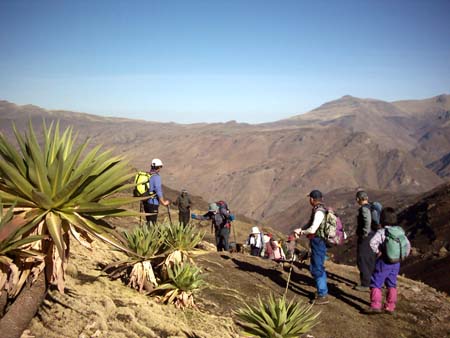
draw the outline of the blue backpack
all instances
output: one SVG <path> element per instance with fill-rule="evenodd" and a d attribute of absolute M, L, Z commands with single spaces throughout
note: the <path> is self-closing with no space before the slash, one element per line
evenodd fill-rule
<path fill-rule="evenodd" d="M 371 226 L 373 230 L 375 230 L 379 229 L 380 223 L 380 218 L 382 210 L 382 204 L 379 202 L 372 202 L 371 204 L 370 202 L 371 220 Z"/>

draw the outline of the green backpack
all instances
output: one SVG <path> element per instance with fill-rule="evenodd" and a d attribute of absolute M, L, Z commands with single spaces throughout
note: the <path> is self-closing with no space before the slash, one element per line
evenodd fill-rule
<path fill-rule="evenodd" d="M 148 196 L 151 198 L 155 196 L 155 192 L 150 192 L 150 179 L 152 175 L 150 173 L 142 171 L 139 171 L 136 175 L 134 181 L 135 187 L 133 191 L 133 196 L 138 197 Z"/>
<path fill-rule="evenodd" d="M 385 258 L 388 263 L 396 263 L 401 261 L 405 259 L 407 255 L 408 247 L 408 240 L 403 229 L 399 226 L 393 226 L 385 229 L 385 236 L 386 236 L 384 244 Z"/>

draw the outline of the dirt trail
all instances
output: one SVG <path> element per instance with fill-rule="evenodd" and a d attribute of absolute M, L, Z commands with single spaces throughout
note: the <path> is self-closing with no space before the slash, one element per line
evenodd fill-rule
<path fill-rule="evenodd" d="M 265 295 L 270 292 L 281 296 L 285 290 L 289 270 L 271 261 L 238 253 L 230 254 L 207 252 L 194 258 L 203 269 L 209 286 L 196 295 L 197 310 L 178 310 L 171 306 L 161 305 L 125 286 L 119 281 L 111 281 L 102 275 L 97 267 L 99 263 L 108 263 L 123 257 L 120 253 L 111 250 L 101 243 L 95 243 L 96 250 L 92 253 L 74 243 L 67 278 L 67 291 L 64 296 L 52 290 L 23 337 L 169 337 L 239 337 L 239 329 L 234 323 L 233 311 L 241 307 L 244 301 L 252 303 L 260 295 Z M 360 312 L 368 306 L 369 293 L 355 292 L 352 288 L 356 283 L 358 275 L 356 268 L 327 262 L 328 279 L 331 303 L 324 306 L 314 306 L 313 309 L 322 311 L 319 324 L 309 334 L 315 338 L 342 337 L 381 337 L 450 337 L 450 298 L 422 283 L 399 277 L 399 301 L 396 315 L 365 315 Z M 289 299 L 295 297 L 302 302 L 308 302 L 315 292 L 307 264 L 299 264 L 292 270 L 290 286 L 287 295 Z"/>

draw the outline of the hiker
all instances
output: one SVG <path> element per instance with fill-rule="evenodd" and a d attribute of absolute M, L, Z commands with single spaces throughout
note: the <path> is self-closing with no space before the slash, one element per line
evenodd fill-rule
<path fill-rule="evenodd" d="M 255 227 L 252 227 L 251 232 L 248 238 L 246 244 L 251 247 L 250 248 L 250 254 L 253 256 L 260 256 L 261 252 L 263 248 L 263 236 L 261 232 L 257 226 L 253 226 Z"/>
<path fill-rule="evenodd" d="M 265 243 L 265 249 L 264 258 L 269 259 L 275 260 L 276 261 L 285 260 L 285 255 L 278 242 L 272 235 L 268 236 L 270 237 L 269 241 Z"/>
<path fill-rule="evenodd" d="M 377 256 L 375 268 L 371 278 L 370 287 L 370 296 L 371 304 L 369 309 L 365 311 L 367 314 L 381 313 L 382 303 L 382 288 L 384 284 L 387 288 L 386 297 L 386 301 L 384 305 L 384 310 L 388 313 L 392 314 L 395 309 L 397 298 L 397 278 L 400 267 L 400 260 L 409 255 L 411 246 L 402 228 L 397 226 L 398 222 L 396 213 L 393 208 L 387 207 L 382 210 L 380 220 L 382 228 L 376 232 L 370 241 L 370 247 Z M 397 256 L 392 258 L 392 252 L 390 251 L 392 247 L 395 249 L 394 252 Z M 388 241 L 393 242 L 393 246 L 389 246 Z M 401 235 L 395 238 L 395 234 Z"/>
<path fill-rule="evenodd" d="M 179 223 L 185 226 L 189 223 L 190 219 L 190 210 L 192 203 L 189 195 L 186 189 L 182 189 L 180 194 L 174 204 L 178 206 L 179 216 Z"/>
<path fill-rule="evenodd" d="M 229 238 L 231 225 L 230 221 L 232 220 L 231 214 L 230 217 L 219 211 L 219 206 L 215 203 L 210 203 L 208 208 L 208 212 L 203 215 L 199 215 L 193 214 L 191 216 L 192 219 L 203 220 L 211 220 L 211 232 L 214 228 L 217 251 L 229 251 Z"/>
<path fill-rule="evenodd" d="M 310 272 L 315 281 L 317 290 L 317 294 L 315 298 L 314 304 L 320 305 L 329 304 L 328 296 L 327 277 L 324 265 L 327 249 L 326 243 L 325 239 L 317 235 L 316 234 L 320 227 L 326 223 L 326 209 L 323 203 L 323 198 L 322 193 L 318 190 L 312 190 L 307 196 L 312 207 L 312 210 L 310 218 L 307 224 L 302 228 L 295 229 L 293 233 L 297 236 L 305 235 L 310 241 L 311 252 L 310 261 Z"/>
<path fill-rule="evenodd" d="M 360 272 L 360 283 L 354 287 L 355 290 L 364 292 L 369 291 L 370 280 L 375 267 L 376 256 L 375 255 L 370 247 L 370 241 L 374 233 L 372 228 L 373 224 L 371 208 L 369 201 L 368 194 L 364 191 L 361 190 L 356 193 L 356 201 L 360 207 L 358 209 L 356 233 L 357 237 L 357 266 Z"/>
<path fill-rule="evenodd" d="M 152 160 L 151 165 L 149 185 L 149 191 L 155 193 L 155 195 L 147 200 L 146 199 L 143 203 L 145 213 L 149 213 L 151 214 L 146 216 L 147 224 L 149 225 L 153 224 L 154 226 L 157 222 L 159 205 L 161 204 L 167 207 L 170 203 L 170 201 L 164 198 L 162 188 L 161 178 L 159 173 L 163 165 L 162 161 L 156 158 Z"/>
<path fill-rule="evenodd" d="M 261 253 L 261 256 L 264 258 L 269 258 L 274 255 L 273 254 L 272 244 L 271 243 L 273 236 L 271 233 L 265 233 L 263 236 L 263 249 Z"/>
<path fill-rule="evenodd" d="M 286 260 L 286 257 L 284 252 L 282 248 L 282 244 L 281 241 L 278 241 L 273 238 L 272 238 L 270 242 L 272 247 L 273 258 L 272 259 L 278 262 L 285 260 Z"/>
<path fill-rule="evenodd" d="M 294 235 L 292 235 L 292 234 L 288 236 L 285 247 L 286 247 L 286 255 L 287 259 L 291 260 L 295 260 L 295 259 L 296 239 Z"/>

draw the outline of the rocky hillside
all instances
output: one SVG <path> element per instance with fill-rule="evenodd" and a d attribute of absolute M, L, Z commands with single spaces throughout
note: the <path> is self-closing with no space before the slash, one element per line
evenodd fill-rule
<path fill-rule="evenodd" d="M 405 209 L 400 215 L 401 222 L 407 233 L 414 248 L 412 257 L 404 263 L 402 270 L 408 277 L 426 282 L 426 283 L 446 292 L 450 294 L 450 272 L 449 268 L 450 264 L 450 184 L 445 184 L 417 198 L 414 204 Z"/>
<path fill-rule="evenodd" d="M 93 144 L 101 144 L 114 147 L 116 152 L 128 155 L 135 169 L 147 169 L 151 158 L 160 157 L 165 164 L 162 175 L 165 184 L 177 190 L 184 188 L 209 200 L 226 199 L 234 211 L 265 222 L 275 215 L 280 215 L 303 195 L 313 188 L 319 188 L 326 193 L 336 189 L 362 187 L 370 189 L 407 193 L 425 192 L 445 181 L 445 163 L 437 169 L 432 164 L 450 152 L 450 144 L 446 136 L 447 122 L 445 112 L 448 107 L 448 95 L 423 101 L 392 103 L 369 99 L 360 99 L 348 96 L 326 104 L 311 112 L 295 118 L 261 125 L 251 125 L 233 122 L 224 123 L 181 125 L 173 123 L 160 123 L 110 118 L 60 111 L 47 111 L 34 106 L 18 106 L 4 101 L 0 101 L 0 131 L 12 136 L 11 122 L 15 121 L 19 129 L 23 129 L 30 117 L 37 127 L 43 117 L 48 120 L 59 119 L 63 126 L 72 125 L 79 134 L 79 140 L 91 136 Z"/>
<path fill-rule="evenodd" d="M 241 337 L 233 311 L 242 307 L 245 302 L 254 303 L 259 295 L 265 299 L 270 292 L 277 296 L 284 294 L 290 270 L 267 260 L 238 253 L 222 254 L 212 251 L 202 251 L 194 260 L 202 267 L 208 285 L 196 295 L 197 309 L 178 310 L 172 306 L 161 305 L 151 298 L 126 287 L 119 280 L 111 281 L 101 273 L 99 266 L 124 258 L 119 253 L 97 242 L 92 253 L 74 243 L 68 268 L 65 295 L 52 290 L 22 338 L 96 337 L 100 338 L 145 337 L 163 338 L 167 337 L 236 338 Z M 385 314 L 369 316 L 360 312 L 368 306 L 369 294 L 357 292 L 352 289 L 358 279 L 358 273 L 354 267 L 335 264 L 328 261 L 326 265 L 331 302 L 325 306 L 313 306 L 313 311 L 321 311 L 319 325 L 303 337 L 315 338 L 336 337 L 354 338 L 367 337 L 379 338 L 392 337 L 444 337 L 450 334 L 450 299 L 445 295 L 422 283 L 399 276 L 399 300 L 395 317 Z M 288 298 L 307 303 L 314 294 L 313 282 L 308 271 L 308 262 L 296 264 L 293 268 L 287 294 Z"/>

